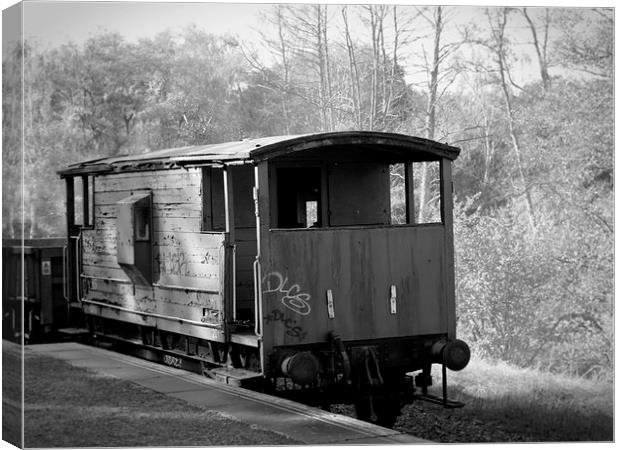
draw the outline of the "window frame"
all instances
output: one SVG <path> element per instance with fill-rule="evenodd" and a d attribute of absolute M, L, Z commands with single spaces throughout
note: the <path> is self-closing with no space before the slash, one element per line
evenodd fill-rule
<path fill-rule="evenodd" d="M 95 176 L 91 174 L 80 174 L 72 176 L 66 178 L 67 188 L 67 222 L 70 227 L 79 227 L 79 229 L 95 229 L 95 196 Z M 81 182 L 81 190 L 82 198 L 78 203 L 77 199 L 76 184 Z M 81 223 L 77 223 L 76 217 L 79 209 L 82 218 Z M 81 206 L 78 208 L 75 206 Z"/>
<path fill-rule="evenodd" d="M 324 224 L 328 224 L 328 203 L 327 180 L 327 166 L 324 161 L 310 160 L 296 160 L 294 161 L 286 161 L 270 162 L 268 167 L 269 175 L 269 192 L 270 200 L 269 223 L 269 229 L 280 230 L 307 230 L 312 229 L 314 230 L 330 228 Z M 317 218 L 320 218 L 321 227 L 298 227 L 292 228 L 278 226 L 279 222 L 278 187 L 278 170 L 281 169 L 320 169 L 320 189 L 317 207 Z"/>
<path fill-rule="evenodd" d="M 201 233 L 212 234 L 216 233 L 219 234 L 226 232 L 226 202 L 224 178 L 226 175 L 226 171 L 223 167 L 209 166 L 205 166 L 201 168 Z M 222 211 L 217 211 L 217 217 L 214 213 L 214 186 L 213 179 L 219 175 L 214 176 L 214 168 L 216 172 L 221 172 L 221 201 Z M 220 219 L 222 226 L 214 227 Z M 207 208 L 209 209 L 209 214 L 206 216 Z"/>
<path fill-rule="evenodd" d="M 444 157 L 439 157 L 427 160 L 409 160 L 389 161 L 388 165 L 404 163 L 405 189 L 405 223 L 399 224 L 363 225 L 345 225 L 331 226 L 329 219 L 329 194 L 328 165 L 339 160 L 316 160 L 270 161 L 268 169 L 269 173 L 269 193 L 270 197 L 269 230 L 278 231 L 326 230 L 371 228 L 412 227 L 446 226 L 446 198 L 448 194 L 445 190 L 445 165 L 450 165 L 452 161 Z M 297 228 L 287 228 L 278 226 L 278 184 L 277 169 L 284 168 L 312 168 L 321 167 L 321 190 L 317 213 L 322 218 L 320 227 Z M 439 176 L 439 221 L 425 222 L 417 223 L 417 212 L 415 208 L 415 199 L 413 169 L 413 164 L 434 163 L 438 164 Z M 392 207 L 390 196 L 390 208 Z M 449 174 L 451 178 L 451 169 Z"/>

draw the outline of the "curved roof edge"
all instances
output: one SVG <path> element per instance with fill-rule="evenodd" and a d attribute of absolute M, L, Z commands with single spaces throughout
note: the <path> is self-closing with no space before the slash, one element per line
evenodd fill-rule
<path fill-rule="evenodd" d="M 342 145 L 373 145 L 398 148 L 411 151 L 429 153 L 453 160 L 457 158 L 460 152 L 459 148 L 422 138 L 402 134 L 370 131 L 345 131 L 343 132 L 333 132 L 305 135 L 284 141 L 263 146 L 250 151 L 250 156 L 257 161 L 269 159 L 287 154 L 319 147 Z"/>
<path fill-rule="evenodd" d="M 145 153 L 97 159 L 74 164 L 58 172 L 62 177 L 80 174 L 133 171 L 207 164 L 249 163 L 263 161 L 276 157 L 306 150 L 328 146 L 353 146 L 357 145 L 376 146 L 393 149 L 403 154 L 414 153 L 426 153 L 455 160 L 461 152 L 459 148 L 422 138 L 402 134 L 368 131 L 343 131 L 301 135 L 278 136 L 244 140 L 215 144 L 193 146 L 161 150 Z"/>

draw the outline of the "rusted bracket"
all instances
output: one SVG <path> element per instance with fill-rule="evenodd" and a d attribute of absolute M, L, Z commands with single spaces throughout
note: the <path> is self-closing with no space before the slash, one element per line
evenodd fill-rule
<path fill-rule="evenodd" d="M 452 409 L 464 407 L 465 403 L 447 399 L 447 374 L 446 365 L 442 363 L 442 397 L 437 396 L 429 394 L 425 392 L 421 394 L 414 394 L 414 399 L 415 399 L 441 405 L 447 409 Z"/>
<path fill-rule="evenodd" d="M 441 405 L 447 409 L 452 409 L 464 407 L 465 403 L 460 402 L 451 400 L 437 396 L 429 394 L 414 394 L 414 400 L 419 400 L 424 401 L 435 404 Z"/>

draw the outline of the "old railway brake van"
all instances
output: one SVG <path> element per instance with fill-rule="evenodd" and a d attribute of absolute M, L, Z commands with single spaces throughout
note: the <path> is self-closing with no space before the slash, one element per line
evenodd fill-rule
<path fill-rule="evenodd" d="M 387 385 L 375 396 L 389 397 L 388 379 L 402 379 L 407 371 L 422 370 L 429 378 L 430 364 L 436 361 L 455 369 L 468 363 L 469 351 L 455 335 L 451 165 L 459 149 L 417 137 L 375 132 L 340 132 L 276 137 L 180 148 L 90 161 L 73 165 L 59 173 L 66 180 L 69 248 L 67 294 L 72 305 L 84 312 L 92 331 L 190 355 L 213 365 L 237 368 L 268 380 L 287 377 L 300 386 L 319 386 L 321 393 L 341 383 L 345 386 Z M 356 404 L 373 396 L 348 389 L 334 389 Z"/>

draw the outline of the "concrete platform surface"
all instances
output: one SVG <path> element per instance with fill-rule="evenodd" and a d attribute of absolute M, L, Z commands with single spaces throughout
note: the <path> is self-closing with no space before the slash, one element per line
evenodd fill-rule
<path fill-rule="evenodd" d="M 62 360 L 74 366 L 81 367 L 102 375 L 111 376 L 137 384 L 152 390 L 210 410 L 214 410 L 248 424 L 254 425 L 283 434 L 306 444 L 315 445 L 354 444 L 358 445 L 381 444 L 418 444 L 430 442 L 397 431 L 377 426 L 372 424 L 260 393 L 233 386 L 226 385 L 196 374 L 110 351 L 77 343 L 55 343 L 26 346 L 24 351 L 37 353 Z"/>

